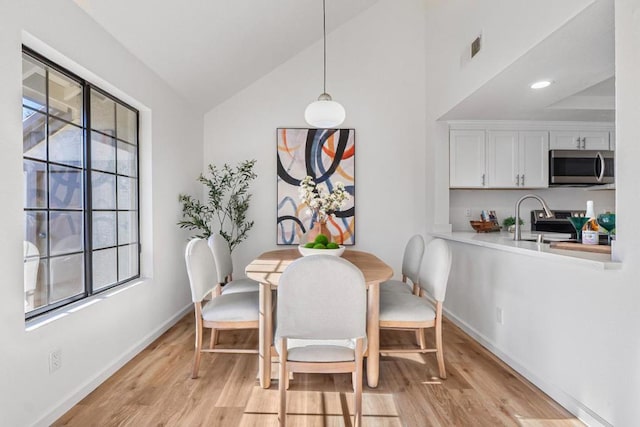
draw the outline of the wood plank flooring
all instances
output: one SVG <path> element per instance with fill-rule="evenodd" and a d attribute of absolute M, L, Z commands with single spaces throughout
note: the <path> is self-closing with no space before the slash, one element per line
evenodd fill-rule
<path fill-rule="evenodd" d="M 260 389 L 257 378 L 257 355 L 227 354 L 203 354 L 198 380 L 190 379 L 193 352 L 194 330 L 193 315 L 187 315 L 173 327 L 57 421 L 56 426 L 276 426 L 278 402 L 277 382 L 267 390 Z M 445 320 L 443 332 L 448 379 L 439 380 L 435 355 L 401 354 L 381 356 L 379 388 L 364 387 L 363 402 L 363 426 L 526 426 L 583 426 L 581 422 L 474 341 L 453 324 Z M 288 392 L 288 421 L 290 426 L 352 426 L 353 407 L 350 374 L 296 374 Z M 257 331 L 227 331 L 221 333 L 221 344 L 257 348 Z M 386 345 L 409 344 L 415 339 L 413 333 L 382 331 L 381 342 Z M 432 334 L 426 335 L 431 343 Z"/>

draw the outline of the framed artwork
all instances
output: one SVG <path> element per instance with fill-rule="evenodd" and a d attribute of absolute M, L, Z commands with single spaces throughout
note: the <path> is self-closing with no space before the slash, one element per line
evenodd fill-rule
<path fill-rule="evenodd" d="M 277 128 L 277 244 L 288 245 L 299 244 L 301 236 L 309 230 L 316 222 L 315 214 L 299 199 L 298 188 L 301 180 L 306 176 L 311 176 L 319 186 L 325 186 L 330 193 L 338 181 L 342 182 L 351 197 L 343 208 L 326 221 L 334 242 L 345 245 L 355 245 L 355 129 L 325 129 Z"/>

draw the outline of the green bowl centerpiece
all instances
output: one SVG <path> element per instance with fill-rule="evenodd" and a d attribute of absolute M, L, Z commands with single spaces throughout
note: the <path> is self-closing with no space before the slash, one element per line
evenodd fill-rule
<path fill-rule="evenodd" d="M 338 244 L 334 242 L 330 242 L 328 237 L 323 234 L 318 234 L 314 240 L 298 247 L 300 253 L 304 256 L 319 254 L 324 254 L 337 256 L 341 256 L 345 249 L 345 247 Z"/>

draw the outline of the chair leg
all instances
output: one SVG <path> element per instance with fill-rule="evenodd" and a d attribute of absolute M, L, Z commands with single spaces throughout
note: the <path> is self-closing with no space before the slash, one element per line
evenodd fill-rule
<path fill-rule="evenodd" d="M 215 345 L 217 345 L 219 341 L 219 330 L 214 328 L 211 328 L 211 334 L 209 347 L 210 349 L 214 349 Z"/>
<path fill-rule="evenodd" d="M 417 344 L 422 350 L 426 349 L 425 330 L 424 328 L 420 328 L 415 331 Z"/>
<path fill-rule="evenodd" d="M 362 400 L 363 378 L 363 340 L 359 338 L 356 344 L 355 361 L 356 365 L 354 387 L 355 410 L 354 419 L 354 427 L 360 427 L 362 424 Z"/>
<path fill-rule="evenodd" d="M 288 386 L 287 359 L 287 342 L 286 338 L 283 338 L 281 344 L 280 358 L 279 371 L 279 404 L 278 417 L 280 426 L 286 426 L 286 391 Z"/>
<path fill-rule="evenodd" d="M 203 329 L 202 320 L 199 307 L 196 307 L 196 325 L 195 344 L 195 348 L 194 361 L 192 371 L 192 379 L 198 378 L 198 373 L 200 362 L 203 336 L 202 338 Z"/>
<path fill-rule="evenodd" d="M 443 350 L 442 331 L 442 325 L 440 319 L 436 324 L 435 330 L 436 348 L 436 354 L 438 363 L 439 371 L 439 375 L 441 379 L 446 379 L 446 371 L 445 367 Z"/>

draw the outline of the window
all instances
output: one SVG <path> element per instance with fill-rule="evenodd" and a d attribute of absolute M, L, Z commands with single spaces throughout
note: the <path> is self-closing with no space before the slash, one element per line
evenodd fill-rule
<path fill-rule="evenodd" d="M 25 47 L 23 51 L 23 173 L 25 197 L 24 262 L 25 316 L 30 318 L 129 281 L 139 276 L 138 145 L 138 111 L 97 87 Z"/>

